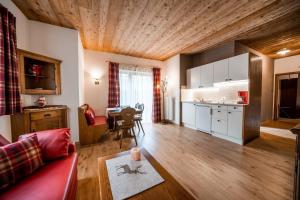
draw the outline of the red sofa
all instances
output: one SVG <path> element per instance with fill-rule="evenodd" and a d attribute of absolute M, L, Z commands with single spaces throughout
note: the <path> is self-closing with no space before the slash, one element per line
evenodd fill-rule
<path fill-rule="evenodd" d="M 48 162 L 34 173 L 19 182 L 6 190 L 0 192 L 0 199 L 3 200 L 69 200 L 76 200 L 77 182 L 77 168 L 78 156 L 74 144 L 70 144 L 68 149 L 69 155 L 66 157 L 58 159 Z M 9 143 L 5 138 L 0 135 L 0 146 L 2 146 Z"/>

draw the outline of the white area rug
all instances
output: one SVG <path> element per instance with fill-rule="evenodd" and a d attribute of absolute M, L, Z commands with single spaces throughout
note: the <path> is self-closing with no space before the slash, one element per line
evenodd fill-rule
<path fill-rule="evenodd" d="M 127 198 L 146 190 L 150 188 L 163 182 L 164 180 L 157 172 L 143 155 L 140 161 L 132 161 L 130 155 L 125 155 L 120 157 L 119 157 L 108 160 L 106 160 L 106 164 L 111 188 L 113 197 L 114 200 L 119 200 Z"/>

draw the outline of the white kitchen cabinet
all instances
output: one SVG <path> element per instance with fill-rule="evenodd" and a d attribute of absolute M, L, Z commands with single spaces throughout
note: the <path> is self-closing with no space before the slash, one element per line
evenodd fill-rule
<path fill-rule="evenodd" d="M 187 88 L 187 89 L 191 89 L 191 69 L 188 69 L 186 72 L 186 76 L 187 86 L 186 84 Z"/>
<path fill-rule="evenodd" d="M 196 105 L 196 129 L 204 132 L 209 133 L 211 132 L 211 106 L 207 105 Z"/>
<path fill-rule="evenodd" d="M 218 134 L 225 135 L 227 135 L 227 120 L 212 118 L 212 131 Z"/>
<path fill-rule="evenodd" d="M 208 64 L 200 66 L 200 87 L 209 87 L 213 86 L 213 75 L 214 77 L 213 70 L 213 63 L 209 64 Z"/>
<path fill-rule="evenodd" d="M 249 58 L 249 54 L 247 53 L 245 54 L 243 54 L 229 58 L 228 65 L 228 76 L 229 81 L 241 80 L 245 80 L 248 79 Z"/>
<path fill-rule="evenodd" d="M 192 103 L 187 102 L 183 102 L 182 105 L 182 121 L 184 124 L 185 125 L 191 128 L 195 128 L 195 105 Z"/>
<path fill-rule="evenodd" d="M 213 82 L 215 83 L 220 82 L 224 82 L 228 80 L 228 59 L 223 59 L 225 60 L 221 60 L 213 63 L 213 80 L 214 78 Z"/>
<path fill-rule="evenodd" d="M 191 70 L 190 73 L 191 73 L 190 84 L 191 87 L 189 88 L 197 88 L 201 87 L 201 69 L 200 67 L 197 67 L 190 69 Z"/>
<path fill-rule="evenodd" d="M 237 139 L 242 139 L 243 127 L 243 112 L 239 111 L 228 111 L 228 136 Z"/>

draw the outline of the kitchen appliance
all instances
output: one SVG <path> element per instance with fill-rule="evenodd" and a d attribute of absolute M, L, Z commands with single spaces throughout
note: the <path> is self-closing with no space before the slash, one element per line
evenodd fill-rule
<path fill-rule="evenodd" d="M 241 104 L 248 104 L 248 91 L 238 91 L 238 102 L 236 103 Z"/>
<path fill-rule="evenodd" d="M 207 133 L 211 133 L 211 106 L 202 105 L 196 104 L 196 129 Z"/>

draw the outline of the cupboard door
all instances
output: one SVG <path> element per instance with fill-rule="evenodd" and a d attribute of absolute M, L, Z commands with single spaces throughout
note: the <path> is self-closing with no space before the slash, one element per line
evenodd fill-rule
<path fill-rule="evenodd" d="M 186 78 L 187 84 L 186 82 L 187 89 L 191 89 L 191 69 L 187 70 L 186 71 Z"/>
<path fill-rule="evenodd" d="M 211 107 L 209 106 L 203 106 L 197 105 L 195 106 L 196 110 L 196 119 L 195 121 L 196 129 L 209 133 L 211 132 Z"/>
<path fill-rule="evenodd" d="M 239 80 L 244 80 L 248 79 L 248 75 L 249 59 L 249 55 L 247 52 L 246 54 L 242 54 L 234 57 L 229 58 L 229 66 L 228 70 L 229 78 L 230 81 Z"/>
<path fill-rule="evenodd" d="M 228 79 L 228 59 L 223 59 L 225 60 L 221 60 L 213 63 L 213 81 L 214 83 L 227 81 Z"/>
<path fill-rule="evenodd" d="M 194 67 L 196 68 L 192 68 L 191 71 L 191 88 L 200 88 L 201 86 L 201 80 L 200 82 L 201 76 L 201 68 L 199 67 Z"/>
<path fill-rule="evenodd" d="M 227 135 L 227 121 L 225 120 L 212 118 L 212 131 L 219 134 L 226 135 Z"/>
<path fill-rule="evenodd" d="M 228 136 L 238 139 L 242 139 L 243 127 L 243 112 L 238 112 L 228 111 Z"/>
<path fill-rule="evenodd" d="M 203 87 L 208 87 L 213 86 L 213 64 L 211 63 L 212 64 L 208 64 L 201 66 L 200 81 L 200 86 Z"/>
<path fill-rule="evenodd" d="M 195 105 L 192 103 L 182 103 L 182 122 L 193 127 L 195 127 Z"/>

